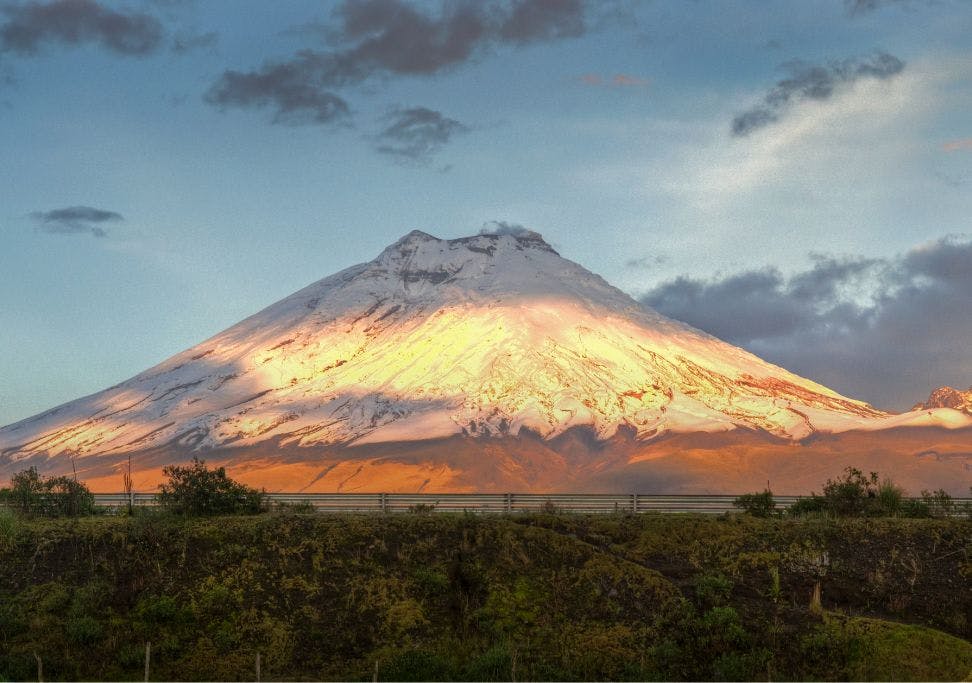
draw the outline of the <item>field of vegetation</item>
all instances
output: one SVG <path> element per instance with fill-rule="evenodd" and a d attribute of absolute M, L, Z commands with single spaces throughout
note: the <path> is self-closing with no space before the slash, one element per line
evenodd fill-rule
<path fill-rule="evenodd" d="M 200 466 L 174 471 L 173 482 L 205 481 L 215 497 L 170 486 L 166 510 L 91 515 L 79 488 L 26 475 L 0 514 L 0 680 L 37 680 L 39 665 L 45 680 L 142 680 L 149 642 L 151 680 L 255 680 L 258 655 L 261 680 L 603 680 L 945 680 L 967 679 L 972 670 L 972 523 L 965 516 L 911 518 L 841 515 L 819 511 L 791 517 L 775 516 L 766 499 L 747 502 L 750 512 L 723 516 L 627 515 L 582 516 L 551 511 L 503 516 L 437 513 L 424 509 L 397 515 L 320 515 L 297 508 L 258 513 L 253 493 Z M 237 501 L 226 510 L 212 501 Z"/>

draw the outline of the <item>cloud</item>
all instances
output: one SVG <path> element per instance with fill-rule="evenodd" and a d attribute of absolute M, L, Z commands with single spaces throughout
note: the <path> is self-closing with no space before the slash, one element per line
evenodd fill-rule
<path fill-rule="evenodd" d="M 945 384 L 967 386 L 972 383 L 972 354 L 966 341 L 972 336 L 972 316 L 967 305 L 972 298 L 972 239 L 949 236 L 889 259 L 816 257 L 813 267 L 787 276 L 774 269 L 748 271 L 710 280 L 680 277 L 653 288 L 640 299 L 648 306 L 754 352 L 766 359 L 843 392 L 887 408 L 907 409 L 933 388 Z"/>
<path fill-rule="evenodd" d="M 347 0 L 334 11 L 334 26 L 323 30 L 329 39 L 331 50 L 303 49 L 287 60 L 267 62 L 254 71 L 225 71 L 207 92 L 206 101 L 219 107 L 273 108 L 275 123 L 308 124 L 331 123 L 348 115 L 348 105 L 335 91 L 360 84 L 371 78 L 385 76 L 431 76 L 468 62 L 492 47 L 504 44 L 522 45 L 579 36 L 586 30 L 584 20 L 585 4 L 579 0 L 518 0 L 507 4 L 483 3 L 470 0 L 444 2 L 437 13 L 429 13 L 402 0 Z"/>
<path fill-rule="evenodd" d="M 953 152 L 963 150 L 972 150 L 972 138 L 955 140 L 944 143 L 942 147 L 943 151 L 948 152 Z"/>
<path fill-rule="evenodd" d="M 881 7 L 892 3 L 899 0 L 844 0 L 849 14 L 861 14 L 874 11 Z"/>
<path fill-rule="evenodd" d="M 628 259 L 624 263 L 625 268 L 632 269 L 652 269 L 668 262 L 668 257 L 662 254 L 646 256 Z"/>
<path fill-rule="evenodd" d="M 425 163 L 443 146 L 449 142 L 454 135 L 466 132 L 470 129 L 457 120 L 446 117 L 442 113 L 423 107 L 394 109 L 386 118 L 388 124 L 377 136 L 376 151 L 410 162 Z"/>
<path fill-rule="evenodd" d="M 0 11 L 6 18 L 0 26 L 0 50 L 29 56 L 38 53 L 45 44 L 79 45 L 87 43 L 96 44 L 110 51 L 127 56 L 142 56 L 156 51 L 163 38 L 163 27 L 157 19 L 145 13 L 119 11 L 104 6 L 94 0 L 53 0 L 49 2 L 29 2 L 21 4 L 5 4 Z"/>
<path fill-rule="evenodd" d="M 500 235 L 527 236 L 537 234 L 520 224 L 506 221 L 489 221 L 484 224 L 479 233 L 481 235 Z"/>
<path fill-rule="evenodd" d="M 499 36 L 504 41 L 520 44 L 525 44 L 545 40 L 553 40 L 583 35 L 586 29 L 584 16 L 585 12 L 584 3 L 580 0 L 521 0 L 513 4 L 512 10 L 500 26 Z"/>
<path fill-rule="evenodd" d="M 884 7 L 895 5 L 907 5 L 914 4 L 909 0 L 845 0 L 847 11 L 852 16 L 865 14 L 876 11 Z M 924 0 L 925 4 L 932 4 L 938 0 Z"/>
<path fill-rule="evenodd" d="M 205 101 L 220 108 L 235 107 L 270 107 L 274 108 L 273 123 L 291 125 L 320 124 L 333 124 L 346 119 L 350 113 L 350 108 L 344 99 L 324 87 L 324 76 L 328 68 L 319 54 L 305 51 L 289 62 L 264 65 L 260 70 L 252 72 L 226 71 L 204 96 Z"/>
<path fill-rule="evenodd" d="M 121 214 L 111 211 L 85 206 L 74 206 L 42 212 L 35 212 L 29 215 L 37 224 L 39 230 L 52 234 L 74 234 L 89 233 L 95 237 L 107 237 L 107 232 L 103 225 L 113 222 L 119 222 L 125 220 Z"/>
<path fill-rule="evenodd" d="M 783 65 L 790 71 L 790 77 L 779 81 L 764 97 L 761 103 L 738 115 L 732 121 L 731 131 L 734 136 L 746 136 L 759 129 L 777 122 L 794 106 L 809 100 L 822 101 L 829 100 L 838 88 L 851 84 L 861 79 L 871 79 L 886 80 L 900 73 L 904 68 L 904 62 L 892 55 L 882 52 L 865 58 L 856 58 L 832 62 L 824 66 L 793 62 Z"/>
<path fill-rule="evenodd" d="M 213 31 L 202 34 L 179 34 L 174 37 L 172 41 L 172 51 L 177 54 L 184 54 L 196 50 L 206 50 L 212 53 L 219 40 L 219 34 Z"/>

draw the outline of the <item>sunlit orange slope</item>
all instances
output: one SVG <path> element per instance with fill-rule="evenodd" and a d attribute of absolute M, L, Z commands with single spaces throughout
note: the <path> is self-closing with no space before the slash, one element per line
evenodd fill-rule
<path fill-rule="evenodd" d="M 971 417 L 946 408 L 893 417 L 763 361 L 749 353 L 643 307 L 580 266 L 562 258 L 534 232 L 444 240 L 413 231 L 370 261 L 319 281 L 216 336 L 119 385 L 0 430 L 0 478 L 31 463 L 51 472 L 77 468 L 97 490 L 119 489 L 118 465 L 132 455 L 140 487 L 150 489 L 159 481 L 162 466 L 197 455 L 226 464 L 235 476 L 272 490 L 531 490 L 736 489 L 762 472 L 728 458 L 730 453 L 772 460 L 772 470 L 793 471 L 792 486 L 803 486 L 807 467 L 797 453 L 824 462 L 856 438 L 887 445 L 885 458 L 918 456 L 892 445 L 910 442 L 895 435 L 926 433 L 960 446 L 938 466 L 920 465 L 917 480 L 947 478 L 950 484 L 967 471 Z M 704 464 L 691 441 L 705 435 Z M 725 474 L 730 460 L 739 476 Z M 826 436 L 831 450 L 818 446 Z"/>

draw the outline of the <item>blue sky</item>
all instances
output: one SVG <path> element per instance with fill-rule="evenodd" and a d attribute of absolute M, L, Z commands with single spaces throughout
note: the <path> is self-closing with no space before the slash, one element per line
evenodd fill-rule
<path fill-rule="evenodd" d="M 497 0 L 493 3 L 350 0 L 343 2 L 42 1 L 7 3 L 0 17 L 0 425 L 117 383 L 321 277 L 367 259 L 414 227 L 445 238 L 473 234 L 490 221 L 516 222 L 542 233 L 558 250 L 646 302 L 847 394 L 893 409 L 905 409 L 939 384 L 972 385 L 968 272 L 972 272 L 972 5 L 964 0 L 670 1 Z"/>

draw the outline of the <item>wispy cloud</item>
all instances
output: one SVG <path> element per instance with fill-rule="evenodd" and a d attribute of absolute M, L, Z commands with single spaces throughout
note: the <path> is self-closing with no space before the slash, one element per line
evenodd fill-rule
<path fill-rule="evenodd" d="M 943 144 L 942 147 L 943 151 L 948 152 L 954 152 L 962 150 L 972 150 L 972 138 L 968 138 L 966 139 L 962 139 L 950 141 Z"/>
<path fill-rule="evenodd" d="M 321 73 L 329 68 L 322 61 L 322 55 L 304 51 L 291 61 L 264 65 L 260 70 L 248 72 L 226 71 L 205 95 L 205 101 L 220 108 L 234 107 L 249 108 L 269 108 L 273 110 L 272 123 L 290 125 L 321 124 L 333 124 L 345 120 L 350 114 L 350 108 L 347 102 L 324 85 Z"/>
<path fill-rule="evenodd" d="M 628 74 L 619 73 L 612 76 L 604 76 L 594 73 L 589 73 L 579 76 L 578 81 L 584 85 L 595 87 L 634 88 L 646 88 L 650 86 L 652 80 Z"/>
<path fill-rule="evenodd" d="M 940 0 L 845 0 L 845 4 L 847 9 L 848 14 L 854 16 L 867 14 L 891 6 L 900 6 L 909 7 L 917 4 L 932 5 L 938 3 Z"/>
<path fill-rule="evenodd" d="M 423 107 L 399 108 L 392 111 L 386 118 L 387 125 L 376 137 L 376 151 L 412 163 L 427 163 L 433 155 L 456 135 L 466 132 L 470 129 L 457 120 L 445 116 L 440 112 Z"/>
<path fill-rule="evenodd" d="M 662 254 L 657 254 L 653 255 L 627 259 L 624 263 L 625 268 L 643 270 L 650 270 L 668 262 L 668 257 Z"/>
<path fill-rule="evenodd" d="M 204 50 L 213 53 L 219 40 L 219 33 L 212 31 L 200 34 L 188 33 L 181 33 L 174 36 L 172 40 L 172 51 L 177 54 L 184 54 L 198 50 Z"/>
<path fill-rule="evenodd" d="M 778 122 L 789 110 L 805 101 L 828 101 L 838 88 L 862 79 L 888 79 L 900 73 L 904 68 L 904 62 L 892 55 L 883 52 L 864 58 L 855 58 L 832 62 L 826 65 L 814 65 L 796 61 L 784 65 L 790 73 L 789 77 L 778 82 L 764 97 L 761 103 L 737 115 L 732 122 L 731 131 L 734 136 L 747 136 L 757 130 Z"/>
<path fill-rule="evenodd" d="M 73 206 L 42 212 L 35 212 L 29 215 L 35 222 L 39 230 L 52 234 L 90 234 L 95 237 L 101 238 L 106 237 L 108 233 L 104 226 L 111 223 L 124 221 L 123 216 L 116 212 L 85 206 Z"/>
<path fill-rule="evenodd" d="M 141 56 L 157 51 L 165 34 L 161 23 L 150 15 L 140 12 L 116 10 L 92 0 L 53 0 L 49 2 L 30 2 L 19 4 L 5 4 L 0 10 L 5 19 L 0 25 L 0 50 L 25 55 L 37 54 L 47 44 L 76 45 L 88 43 L 99 45 L 112 52 L 128 56 Z"/>
<path fill-rule="evenodd" d="M 494 220 L 485 222 L 478 234 L 482 235 L 501 235 L 524 236 L 536 234 L 533 231 L 518 223 L 500 220 Z"/>

